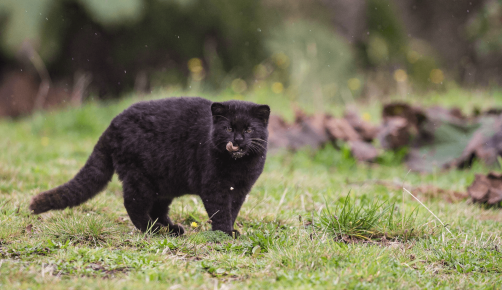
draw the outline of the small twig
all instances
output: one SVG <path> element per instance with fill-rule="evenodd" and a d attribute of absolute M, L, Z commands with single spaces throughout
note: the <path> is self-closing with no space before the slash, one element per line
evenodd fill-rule
<path fill-rule="evenodd" d="M 404 208 L 404 193 L 403 191 L 402 202 L 402 217 L 401 226 L 404 227 L 404 215 L 405 217 Z M 411 171 L 411 169 L 409 169 L 409 170 L 406 174 L 402 184 L 403 189 L 405 185 L 405 181 L 407 177 Z"/>
<path fill-rule="evenodd" d="M 407 192 L 410 195 L 416 200 L 425 208 L 437 219 L 450 234 L 456 239 L 456 238 L 453 234 L 441 220 L 427 207 L 416 197 L 409 191 L 404 187 L 403 186 L 403 190 Z"/>
<path fill-rule="evenodd" d="M 219 211 L 218 209 L 210 218 L 209 216 L 209 220 L 213 220 L 212 219 Z"/>
<path fill-rule="evenodd" d="M 277 216 L 279 212 L 281 206 L 284 201 L 286 195 L 288 191 L 288 189 L 287 187 L 284 191 L 280 201 L 277 207 L 275 215 L 276 215 L 276 220 L 277 218 Z"/>

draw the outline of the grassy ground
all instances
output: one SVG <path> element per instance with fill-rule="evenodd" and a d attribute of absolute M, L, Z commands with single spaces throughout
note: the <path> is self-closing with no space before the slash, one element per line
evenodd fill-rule
<path fill-rule="evenodd" d="M 18 121 L 0 120 L 0 289 L 25 289 L 132 289 L 136 288 L 163 289 L 199 288 L 203 289 L 306 288 L 499 288 L 502 281 L 502 211 L 473 205 L 464 200 L 451 203 L 441 189 L 464 191 L 477 173 L 490 171 L 481 164 L 475 164 L 470 170 L 421 174 L 409 173 L 400 162 L 400 155 L 388 153 L 376 164 L 357 164 L 346 150 L 338 151 L 329 146 L 317 152 L 306 149 L 296 153 L 281 152 L 268 157 L 266 168 L 243 207 L 237 221 L 237 227 L 243 235 L 235 241 L 208 231 L 207 216 L 198 197 L 186 196 L 175 201 L 172 206 L 172 218 L 188 230 L 184 237 L 174 238 L 163 233 L 155 235 L 139 233 L 132 225 L 122 204 L 121 185 L 115 177 L 106 190 L 94 199 L 77 208 L 34 216 L 30 215 L 27 208 L 31 196 L 68 181 L 84 163 L 98 137 L 113 117 L 138 99 L 127 98 L 117 103 L 105 104 L 90 103 L 80 108 L 38 114 Z M 430 96 L 422 101 L 428 104 L 460 104 L 467 112 L 473 104 L 485 107 L 502 104 L 500 95 L 458 92 Z M 289 101 L 257 93 L 249 98 L 255 101 L 270 103 L 273 111 L 292 117 Z M 420 198 L 451 229 L 451 234 L 426 210 L 399 188 L 403 185 Z M 362 107 L 377 121 L 381 103 L 365 103 Z M 343 112 L 341 107 L 326 105 L 327 109 L 336 114 Z M 413 191 L 421 185 L 427 185 L 430 190 Z M 405 98 L 416 103 L 417 99 Z"/>

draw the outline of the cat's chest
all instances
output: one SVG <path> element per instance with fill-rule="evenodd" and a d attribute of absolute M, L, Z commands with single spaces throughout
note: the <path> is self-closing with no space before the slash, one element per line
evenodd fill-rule
<path fill-rule="evenodd" d="M 250 190 L 257 178 L 256 176 L 252 175 L 242 175 L 234 173 L 233 174 L 227 175 L 219 176 L 217 180 L 214 180 L 210 183 L 213 185 L 217 185 L 213 188 L 218 192 L 232 194 L 246 194 Z"/>
<path fill-rule="evenodd" d="M 233 165 L 233 164 L 218 168 L 213 177 L 221 183 L 228 187 L 239 188 L 252 186 L 262 172 L 263 166 L 257 162 L 253 164 L 239 164 Z"/>

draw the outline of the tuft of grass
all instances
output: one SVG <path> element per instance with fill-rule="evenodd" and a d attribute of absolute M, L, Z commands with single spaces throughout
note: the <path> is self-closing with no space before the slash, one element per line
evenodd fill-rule
<path fill-rule="evenodd" d="M 225 233 L 221 231 L 203 231 L 205 232 L 200 232 L 191 237 L 190 238 L 191 241 L 198 244 L 209 243 L 220 243 L 231 240 L 233 239 L 230 236 Z"/>
<path fill-rule="evenodd" d="M 15 204 L 9 199 L 0 200 L 0 246 L 3 242 L 17 237 L 21 235 L 24 230 L 24 227 L 26 227 L 26 222 L 23 218 L 24 213 L 20 211 L 20 206 Z"/>
<path fill-rule="evenodd" d="M 324 232 L 332 234 L 336 237 L 344 240 L 349 239 L 372 240 L 374 239 L 385 240 L 389 238 L 402 241 L 421 237 L 425 231 L 424 227 L 417 225 L 416 220 L 418 210 L 416 208 L 408 214 L 399 215 L 396 204 L 388 201 L 378 201 L 364 202 L 364 199 L 358 204 L 356 199 L 350 197 L 350 191 L 341 205 L 339 202 L 333 212 L 326 201 L 326 209 L 319 212 L 319 223 L 318 227 Z"/>
<path fill-rule="evenodd" d="M 96 214 L 76 215 L 71 213 L 67 215 L 56 215 L 46 222 L 42 229 L 44 233 L 55 239 L 64 241 L 69 240 L 75 243 L 87 243 L 100 244 L 112 239 L 118 234 L 116 224 Z"/>

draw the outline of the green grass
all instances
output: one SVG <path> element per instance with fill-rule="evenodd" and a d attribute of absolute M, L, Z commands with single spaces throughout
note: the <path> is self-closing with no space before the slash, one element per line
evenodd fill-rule
<path fill-rule="evenodd" d="M 403 152 L 385 153 L 376 164 L 360 164 L 355 161 L 344 147 L 339 152 L 330 145 L 316 152 L 306 149 L 293 153 L 283 151 L 268 157 L 265 170 L 250 194 L 239 215 L 236 226 L 242 235 L 234 240 L 211 231 L 202 202 L 196 196 L 185 196 L 174 201 L 171 212 L 172 219 L 183 225 L 187 232 L 183 237 L 175 238 L 163 232 L 159 234 L 142 234 L 133 227 L 123 206 L 121 186 L 116 176 L 104 192 L 80 207 L 33 216 L 28 213 L 29 200 L 33 195 L 68 181 L 84 164 L 100 134 L 115 115 L 138 99 L 126 98 L 120 101 L 106 104 L 91 102 L 80 108 L 69 108 L 61 111 L 40 113 L 16 121 L 0 120 L 0 289 L 6 289 L 168 289 L 266 289 L 429 288 L 498 288 L 502 280 L 502 210 L 495 208 L 487 208 L 465 202 L 449 203 L 435 193 L 414 193 L 451 229 L 452 235 L 407 193 L 378 181 L 405 185 L 408 189 L 423 185 L 452 190 L 464 191 L 478 173 L 485 173 L 491 170 L 476 162 L 469 170 L 437 172 L 430 174 L 409 173 L 402 163 Z M 451 104 L 458 102 L 467 113 L 474 102 L 484 108 L 502 104 L 501 93 L 485 94 L 461 92 L 429 96 L 423 99 L 406 97 L 413 102 Z M 258 91 L 248 96 L 249 100 L 271 104 L 272 110 L 290 118 L 293 112 L 286 97 Z M 382 103 L 369 101 L 361 105 L 361 112 L 369 112 L 376 123 Z M 341 116 L 343 106 L 327 106 L 327 111 Z M 218 100 L 232 98 L 232 94 L 223 94 Z"/>
<path fill-rule="evenodd" d="M 362 204 L 357 205 L 356 201 L 347 196 L 342 204 L 337 204 L 333 212 L 327 204 L 326 209 L 321 212 L 319 217 L 320 225 L 320 229 L 333 235 L 336 239 L 348 242 L 367 241 L 377 240 L 381 241 L 385 241 L 389 238 L 398 241 L 408 241 L 408 240 L 422 237 L 427 234 L 426 228 L 416 223 L 416 214 L 419 212 L 415 209 L 408 214 L 399 215 L 396 204 L 392 204 L 386 201 L 380 202 L 376 199 L 369 201 L 366 205 Z M 429 234 L 433 234 L 432 230 Z"/>
<path fill-rule="evenodd" d="M 90 243 L 94 245 L 105 243 L 112 237 L 119 233 L 116 228 L 116 224 L 102 216 L 88 213 L 83 216 L 80 212 L 76 213 L 72 212 L 69 214 L 64 214 L 56 215 L 49 219 L 42 230 L 49 238 L 51 240 L 58 240 L 63 242 L 67 241 L 75 243 Z"/>

